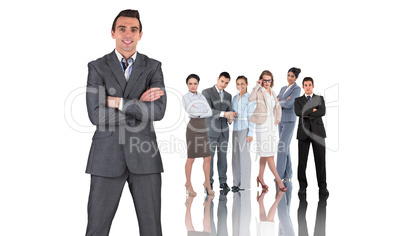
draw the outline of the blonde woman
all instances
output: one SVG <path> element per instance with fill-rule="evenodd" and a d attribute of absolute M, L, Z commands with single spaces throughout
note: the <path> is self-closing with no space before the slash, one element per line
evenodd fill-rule
<path fill-rule="evenodd" d="M 268 187 L 265 183 L 263 178 L 266 164 L 268 165 L 272 173 L 275 177 L 275 181 L 278 186 L 280 191 L 286 192 L 287 190 L 278 174 L 275 165 L 274 156 L 276 152 L 273 147 L 277 147 L 276 140 L 276 134 L 277 126 L 280 122 L 281 118 L 281 107 L 276 99 L 276 95 L 272 89 L 274 82 L 272 73 L 267 70 L 262 72 L 256 85 L 253 89 L 248 99 L 251 101 L 257 100 L 256 108 L 249 121 L 256 124 L 255 131 L 256 129 L 256 139 L 258 148 L 257 153 L 260 157 L 260 165 L 259 174 L 257 178 L 257 187 L 260 183 L 263 189 L 268 189 Z"/>

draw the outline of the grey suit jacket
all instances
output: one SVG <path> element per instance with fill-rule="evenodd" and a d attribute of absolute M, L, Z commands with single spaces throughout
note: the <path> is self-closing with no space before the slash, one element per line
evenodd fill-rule
<path fill-rule="evenodd" d="M 224 93 L 223 102 L 222 102 L 215 86 L 212 87 L 204 90 L 203 89 L 202 93 L 206 99 L 211 108 L 213 113 L 212 117 L 207 117 L 208 134 L 210 137 L 217 138 L 223 131 L 224 137 L 229 137 L 229 131 L 228 122 L 225 117 L 220 117 L 220 112 L 232 111 L 232 103 L 231 105 L 232 98 L 231 94 L 223 90 Z"/>
<path fill-rule="evenodd" d="M 166 94 L 154 102 L 145 102 L 139 101 L 140 96 L 149 88 L 156 87 L 165 88 L 160 62 L 149 58 L 145 55 L 138 53 L 128 82 L 126 80 L 121 65 L 114 51 L 88 64 L 89 71 L 88 76 L 86 98 L 88 115 L 92 124 L 96 125 L 96 130 L 94 134 L 87 165 L 86 173 L 108 177 L 116 177 L 122 175 L 127 168 L 133 173 L 138 174 L 161 173 L 163 169 L 161 158 L 156 141 L 156 137 L 153 126 L 153 121 L 161 120 L 165 113 L 167 99 Z M 105 106 L 107 96 L 122 97 L 124 101 L 123 111 Z"/>
<path fill-rule="evenodd" d="M 282 115 L 281 122 L 295 122 L 296 120 L 296 115 L 294 109 L 294 102 L 296 98 L 300 96 L 301 89 L 296 83 L 287 91 L 286 92 L 287 86 L 282 87 L 279 94 L 278 94 L 277 98 L 279 97 L 280 99 L 279 103 L 282 108 Z M 286 100 L 289 96 L 290 98 L 291 99 L 287 100 Z"/>

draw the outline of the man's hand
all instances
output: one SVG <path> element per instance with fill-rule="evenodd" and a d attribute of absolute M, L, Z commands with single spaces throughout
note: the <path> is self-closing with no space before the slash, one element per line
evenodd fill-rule
<path fill-rule="evenodd" d="M 278 96 L 277 100 L 280 101 L 280 98 Z"/>
<path fill-rule="evenodd" d="M 121 99 L 122 98 L 109 96 L 107 98 L 107 106 L 113 108 L 119 108 L 120 103 Z"/>
<path fill-rule="evenodd" d="M 250 143 L 253 139 L 253 137 L 251 136 L 247 136 L 247 142 Z"/>
<path fill-rule="evenodd" d="M 317 109 L 315 108 L 313 108 L 313 112 L 317 111 Z"/>
<path fill-rule="evenodd" d="M 291 99 L 290 95 L 286 100 L 287 100 L 287 101 Z"/>
<path fill-rule="evenodd" d="M 224 117 L 228 119 L 229 120 L 235 120 L 233 119 L 237 118 L 238 114 L 237 116 L 237 112 L 225 112 L 224 115 Z"/>
<path fill-rule="evenodd" d="M 149 89 L 142 94 L 140 98 L 140 101 L 144 101 L 148 102 L 150 101 L 154 101 L 158 99 L 162 96 L 164 95 L 164 91 L 159 88 L 155 87 Z"/>

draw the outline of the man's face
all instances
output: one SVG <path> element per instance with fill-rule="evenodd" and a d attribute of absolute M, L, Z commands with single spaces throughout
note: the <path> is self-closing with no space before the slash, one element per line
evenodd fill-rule
<path fill-rule="evenodd" d="M 225 89 L 230 81 L 230 79 L 223 76 L 222 76 L 217 79 L 217 83 L 216 85 L 219 90 L 221 90 Z"/>
<path fill-rule="evenodd" d="M 139 22 L 137 18 L 127 17 L 119 17 L 116 21 L 115 32 L 111 31 L 112 38 L 116 40 L 116 47 L 117 51 L 123 55 L 128 57 L 132 55 L 136 52 L 136 47 L 139 40 L 140 42 L 142 35 L 139 31 Z"/>
<path fill-rule="evenodd" d="M 313 91 L 314 86 L 311 81 L 307 81 L 303 82 L 303 88 L 305 92 L 306 95 L 310 95 L 314 92 Z"/>

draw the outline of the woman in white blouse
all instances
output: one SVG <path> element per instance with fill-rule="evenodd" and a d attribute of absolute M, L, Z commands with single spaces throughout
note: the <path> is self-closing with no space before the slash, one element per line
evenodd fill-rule
<path fill-rule="evenodd" d="M 196 193 L 193 189 L 191 182 L 191 171 L 195 158 L 199 157 L 203 157 L 204 162 L 203 167 L 205 179 L 204 186 L 205 190 L 208 195 L 214 195 L 214 191 L 212 191 L 210 183 L 210 168 L 211 156 L 210 147 L 207 130 L 206 117 L 212 116 L 212 111 L 204 96 L 197 91 L 200 79 L 198 75 L 194 74 L 190 74 L 186 80 L 189 92 L 183 96 L 183 105 L 190 118 L 190 122 L 188 124 L 186 132 L 187 150 L 188 157 L 185 166 L 186 183 L 185 185 L 187 193 L 191 197 L 195 197 Z"/>
<path fill-rule="evenodd" d="M 287 190 L 278 174 L 275 165 L 274 156 L 276 152 L 275 148 L 277 147 L 277 134 L 276 136 L 277 127 L 281 119 L 281 107 L 276 99 L 276 95 L 272 89 L 274 82 L 272 73 L 267 70 L 262 72 L 256 85 L 252 91 L 248 99 L 251 101 L 257 100 L 256 108 L 250 119 L 250 121 L 256 124 L 255 131 L 256 129 L 257 153 L 260 157 L 260 165 L 259 174 L 257 178 L 257 187 L 260 183 L 263 189 L 268 189 L 268 187 L 263 180 L 265 168 L 267 164 L 272 173 L 275 177 L 275 182 L 281 192 L 286 192 Z"/>

